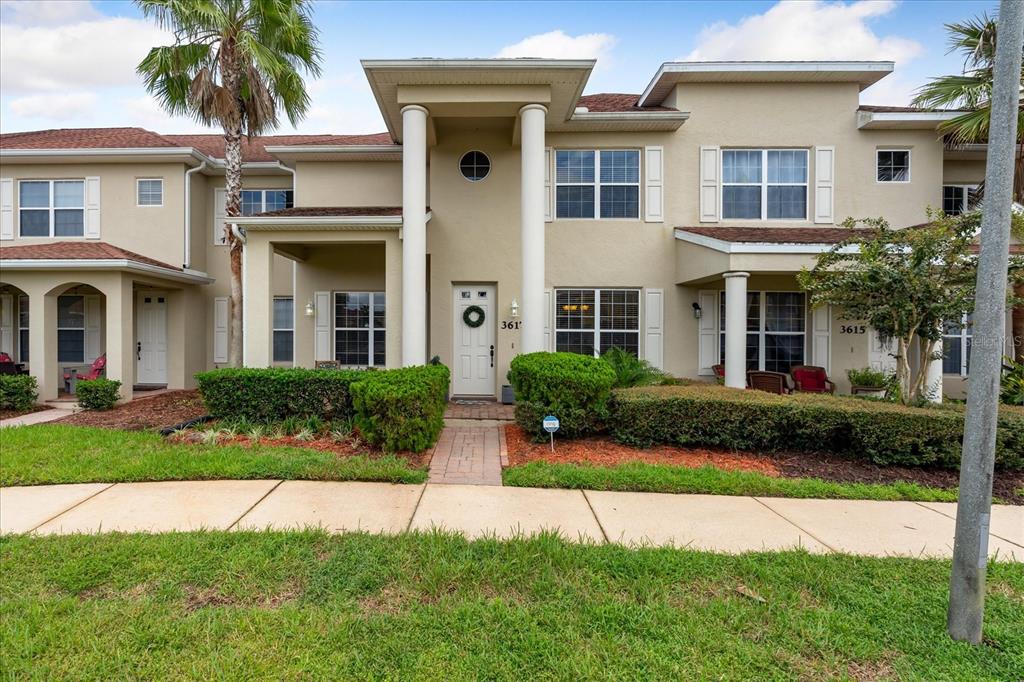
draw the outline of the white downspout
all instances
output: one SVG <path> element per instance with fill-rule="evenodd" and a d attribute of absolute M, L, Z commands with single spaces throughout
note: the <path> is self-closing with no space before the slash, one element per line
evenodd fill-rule
<path fill-rule="evenodd" d="M 206 168 L 207 161 L 203 160 L 200 165 L 185 172 L 185 191 L 184 195 L 185 199 L 184 242 L 184 250 L 183 269 L 188 270 L 191 264 L 190 252 L 191 244 L 191 175 Z"/>

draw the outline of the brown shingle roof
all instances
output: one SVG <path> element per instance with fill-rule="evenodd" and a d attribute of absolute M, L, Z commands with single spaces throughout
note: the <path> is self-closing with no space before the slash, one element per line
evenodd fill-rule
<path fill-rule="evenodd" d="M 128 260 L 143 264 L 179 271 L 181 268 L 99 241 L 86 241 L 78 242 L 63 241 L 51 243 L 0 247 L 0 260 L 11 259 L 40 260 L 56 259 L 81 260 Z"/>
<path fill-rule="evenodd" d="M 274 157 L 266 151 L 266 146 L 317 145 L 372 144 L 394 144 L 388 133 L 373 135 L 357 135 L 349 136 L 327 135 L 278 135 L 254 137 L 250 140 L 246 137 L 242 137 L 242 156 L 244 162 L 275 161 Z M 225 144 L 223 135 L 215 134 L 203 134 L 201 135 L 169 135 L 165 137 L 181 145 L 194 147 L 206 155 L 221 159 L 225 156 Z M 364 142 L 360 140 L 372 139 L 376 140 L 382 137 L 386 138 L 386 142 Z"/>
<path fill-rule="evenodd" d="M 118 128 L 92 128 L 54 129 L 0 134 L 0 149 L 66 149 L 153 148 L 164 148 L 180 146 L 166 137 L 145 129 L 136 127 L 122 127 Z"/>
<path fill-rule="evenodd" d="M 630 112 L 661 111 L 677 111 L 671 108 L 661 106 L 641 107 L 637 106 L 640 98 L 640 94 L 606 93 L 600 93 L 589 95 L 584 95 L 579 98 L 577 107 L 585 107 L 591 112 L 609 113 Z"/>
<path fill-rule="evenodd" d="M 389 133 L 383 131 L 382 133 L 347 135 L 331 135 L 321 136 L 325 139 L 290 143 L 280 142 L 266 143 L 270 144 L 322 145 L 341 146 L 389 146 L 397 144 Z"/>
<path fill-rule="evenodd" d="M 676 229 L 694 234 L 736 243 L 810 244 L 836 244 L 855 236 L 853 229 L 840 227 L 680 227 Z"/>
<path fill-rule="evenodd" d="M 385 207 L 379 206 L 371 206 L 369 207 L 296 207 L 276 210 L 259 214 L 255 217 L 375 217 L 402 216 L 402 207 L 398 206 Z"/>

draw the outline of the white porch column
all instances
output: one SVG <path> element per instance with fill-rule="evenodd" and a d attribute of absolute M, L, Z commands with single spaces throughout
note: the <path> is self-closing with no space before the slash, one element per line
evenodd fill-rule
<path fill-rule="evenodd" d="M 426 130 L 428 110 L 418 105 L 408 105 L 401 110 L 403 122 L 403 215 L 402 278 L 402 305 L 401 348 L 402 366 L 424 365 L 426 361 L 426 148 L 427 141 Z"/>
<path fill-rule="evenodd" d="M 521 352 L 528 353 L 544 350 L 545 304 L 544 296 L 545 276 L 545 225 L 544 220 L 545 204 L 544 187 L 545 131 L 546 107 L 538 104 L 530 104 L 520 109 L 521 163 L 521 252 L 522 280 L 521 287 L 522 315 Z"/>
<path fill-rule="evenodd" d="M 730 272 L 724 274 L 725 282 L 725 386 L 736 388 L 745 388 L 746 358 L 747 281 L 750 273 L 742 272 Z"/>
<path fill-rule="evenodd" d="M 929 360 L 923 357 L 922 361 L 927 363 L 926 386 L 925 391 L 930 402 L 937 403 L 942 403 L 943 383 L 943 362 L 942 358 L 943 348 L 943 342 L 941 338 L 936 344 L 934 350 L 939 356 L 937 359 Z"/>

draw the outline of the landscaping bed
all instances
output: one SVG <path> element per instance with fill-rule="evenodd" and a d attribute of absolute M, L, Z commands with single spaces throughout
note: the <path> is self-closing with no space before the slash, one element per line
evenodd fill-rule
<path fill-rule="evenodd" d="M 208 414 L 197 390 L 176 390 L 130 401 L 104 411 L 81 411 L 58 420 L 53 423 L 82 426 L 88 426 L 133 431 L 166 428 Z"/>
<path fill-rule="evenodd" d="M 40 404 L 35 404 L 30 407 L 25 409 L 0 409 L 0 420 L 18 417 L 51 409 L 49 406 Z"/>
<path fill-rule="evenodd" d="M 5 675 L 13 679 L 216 679 L 243 676 L 254 679 L 829 679 L 1018 680 L 1024 641 L 1019 617 L 1024 593 L 1024 565 L 998 562 L 989 565 L 984 644 L 976 647 L 952 641 L 945 632 L 949 561 L 814 555 L 798 551 L 732 556 L 669 548 L 574 545 L 549 536 L 508 541 L 474 540 L 439 533 L 384 535 L 307 533 L 223 532 L 44 537 L 25 536 L 0 538 L 0 633 Z"/>

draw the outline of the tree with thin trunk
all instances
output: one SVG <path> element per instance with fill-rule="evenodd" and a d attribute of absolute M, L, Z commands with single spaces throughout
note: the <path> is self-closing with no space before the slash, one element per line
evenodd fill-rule
<path fill-rule="evenodd" d="M 303 79 L 303 73 L 317 78 L 320 73 L 321 58 L 308 0 L 135 0 L 137 6 L 160 26 L 173 32 L 174 45 L 154 47 L 137 67 L 149 91 L 170 115 L 187 115 L 205 125 L 219 125 L 224 132 L 226 218 L 223 235 L 229 248 L 231 279 L 231 318 L 229 364 L 238 367 L 242 361 L 242 242 L 232 228 L 232 219 L 241 216 L 242 136 L 260 135 L 278 127 L 280 110 L 294 126 L 309 109 L 310 100 Z"/>
<path fill-rule="evenodd" d="M 960 148 L 972 144 L 988 144 L 997 32 L 997 21 L 984 14 L 961 23 L 947 24 L 949 52 L 960 52 L 964 59 L 963 73 L 934 78 L 918 90 L 913 101 L 913 105 L 927 108 L 949 108 L 965 112 L 941 124 L 939 130 L 951 148 Z M 1012 197 L 1014 201 L 1024 202 L 1024 99 L 1018 99 L 1017 115 L 1018 120 Z M 1017 361 L 1024 361 L 1024 306 L 1018 305 L 1012 310 L 1014 354 Z M 1016 285 L 1015 295 L 1024 300 L 1024 283 Z M 984 195 L 984 182 L 975 196 L 980 201 Z M 1024 242 L 1024 232 L 1018 229 L 1014 235 Z M 1020 80 L 1024 86 L 1024 69 L 1021 69 Z"/>

